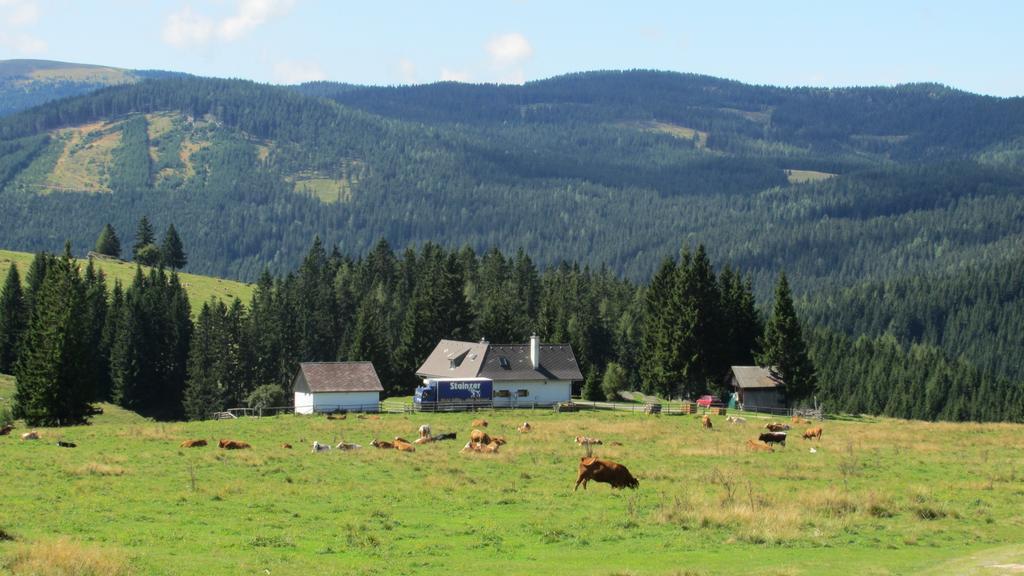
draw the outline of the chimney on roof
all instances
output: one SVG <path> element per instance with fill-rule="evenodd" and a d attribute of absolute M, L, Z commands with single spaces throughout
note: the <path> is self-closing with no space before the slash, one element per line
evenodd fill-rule
<path fill-rule="evenodd" d="M 540 343 L 539 338 L 534 332 L 530 338 L 530 353 L 531 363 L 534 370 L 540 369 Z"/>

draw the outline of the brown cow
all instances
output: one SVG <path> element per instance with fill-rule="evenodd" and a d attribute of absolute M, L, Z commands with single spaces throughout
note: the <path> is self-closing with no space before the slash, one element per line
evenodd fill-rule
<path fill-rule="evenodd" d="M 747 448 L 752 451 L 759 452 L 774 452 L 774 449 L 770 446 L 758 442 L 753 439 L 747 439 Z"/>
<path fill-rule="evenodd" d="M 411 443 L 403 441 L 397 440 L 394 443 L 394 448 L 400 451 L 407 452 L 415 452 L 415 447 Z"/>
<path fill-rule="evenodd" d="M 204 439 L 190 439 L 183 441 L 180 445 L 181 448 L 190 448 L 207 446 L 207 441 Z"/>
<path fill-rule="evenodd" d="M 407 444 L 412 444 L 409 441 L 401 437 L 396 436 L 395 438 L 394 436 L 394 441 L 395 443 L 399 443 L 399 442 Z"/>
<path fill-rule="evenodd" d="M 293 447 L 291 444 L 287 443 L 283 443 L 281 446 L 282 448 L 287 449 L 292 449 Z"/>
<path fill-rule="evenodd" d="M 14 428 L 15 427 L 11 424 L 7 424 L 0 428 L 0 436 L 5 436 L 10 434 L 10 433 Z"/>
<path fill-rule="evenodd" d="M 772 432 L 780 432 L 790 430 L 790 426 L 791 425 L 777 422 L 766 424 L 765 428 Z"/>
<path fill-rule="evenodd" d="M 583 436 L 575 436 L 575 443 L 582 445 L 603 445 L 602 439 Z"/>
<path fill-rule="evenodd" d="M 21 434 L 21 440 L 39 440 L 40 436 L 38 432 L 34 430 Z"/>
<path fill-rule="evenodd" d="M 496 453 L 499 451 L 500 445 L 494 442 L 486 444 L 470 441 L 464 447 L 460 452 L 466 453 L 470 452 L 477 453 Z"/>
<path fill-rule="evenodd" d="M 611 461 L 599 459 L 595 457 L 585 457 L 580 460 L 578 476 L 574 490 L 575 492 L 582 482 L 585 491 L 589 481 L 608 483 L 614 488 L 637 488 L 639 484 L 638 480 L 631 475 L 626 467 Z"/>
<path fill-rule="evenodd" d="M 805 431 L 803 435 L 803 439 L 815 439 L 820 440 L 822 433 L 822 427 L 816 427 L 814 428 L 810 428 Z"/>
<path fill-rule="evenodd" d="M 491 441 L 491 437 L 483 431 L 475 429 L 471 433 L 470 440 L 471 442 L 483 444 L 489 444 Z"/>
<path fill-rule="evenodd" d="M 432 442 L 434 439 L 430 436 L 426 436 L 424 437 L 420 437 L 413 441 L 413 444 L 420 445 Z"/>
<path fill-rule="evenodd" d="M 369 444 L 372 446 L 381 449 L 392 449 L 396 446 L 392 442 L 382 441 L 375 439 Z"/>
<path fill-rule="evenodd" d="M 495 443 L 498 445 L 503 445 L 507 443 L 507 442 L 504 436 L 503 435 L 501 436 L 493 436 L 492 438 L 492 442 L 490 443 Z"/>
<path fill-rule="evenodd" d="M 476 428 L 477 427 L 486 427 L 489 425 L 488 424 L 487 420 L 483 419 L 474 419 L 472 422 L 472 427 Z"/>
<path fill-rule="evenodd" d="M 241 441 L 232 440 L 224 439 L 219 440 L 219 447 L 223 449 L 233 450 L 240 449 L 251 449 L 251 445 L 245 442 Z"/>
<path fill-rule="evenodd" d="M 532 427 L 529 422 L 524 422 L 523 424 L 517 427 L 517 431 L 520 433 L 526 433 L 531 431 Z"/>
<path fill-rule="evenodd" d="M 342 420 L 346 419 L 347 414 L 343 413 L 328 413 L 327 415 L 327 419 L 330 420 Z"/>
<path fill-rule="evenodd" d="M 712 430 L 713 426 L 711 419 L 708 415 L 704 414 L 701 419 L 702 428 L 706 430 Z"/>

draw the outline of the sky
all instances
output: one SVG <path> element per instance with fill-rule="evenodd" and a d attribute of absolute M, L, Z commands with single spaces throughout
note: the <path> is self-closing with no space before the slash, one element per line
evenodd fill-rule
<path fill-rule="evenodd" d="M 385 85 L 454 81 L 519 83 L 577 71 L 638 68 L 700 73 L 755 84 L 787 86 L 870 86 L 917 82 L 936 82 L 976 93 L 1007 97 L 1024 95 L 1024 1 L 812 1 L 738 2 L 530 0 L 372 0 L 360 2 L 333 0 L 0 0 L 0 59 L 34 58 L 142 69 L 172 70 L 207 76 L 246 78 L 262 82 L 293 83 L 316 80 Z"/>

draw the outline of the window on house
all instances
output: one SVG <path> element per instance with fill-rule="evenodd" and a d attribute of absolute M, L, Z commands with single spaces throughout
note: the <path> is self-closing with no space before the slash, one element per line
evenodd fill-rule
<path fill-rule="evenodd" d="M 495 394 L 496 397 L 503 398 L 509 398 L 511 395 L 509 390 L 497 390 Z"/>
<path fill-rule="evenodd" d="M 509 370 L 511 369 L 510 362 L 508 358 L 504 356 L 499 357 L 499 362 L 502 369 Z"/>
<path fill-rule="evenodd" d="M 525 389 L 520 389 L 516 392 L 517 397 L 526 397 L 529 395 L 529 391 Z"/>

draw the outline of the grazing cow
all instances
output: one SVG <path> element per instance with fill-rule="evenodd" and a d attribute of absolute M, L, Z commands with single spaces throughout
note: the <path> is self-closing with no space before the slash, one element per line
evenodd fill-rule
<path fill-rule="evenodd" d="M 287 443 L 283 443 L 281 446 L 282 448 L 287 449 L 292 449 L 293 447 L 291 444 Z"/>
<path fill-rule="evenodd" d="M 5 436 L 10 434 L 10 432 L 14 429 L 14 425 L 8 424 L 0 428 L 0 436 Z"/>
<path fill-rule="evenodd" d="M 529 422 L 524 422 L 523 424 L 517 427 L 517 431 L 520 433 L 526 433 L 531 431 L 532 427 Z"/>
<path fill-rule="evenodd" d="M 331 450 L 331 446 L 326 444 L 322 444 L 315 440 L 312 445 L 312 453 L 326 452 Z"/>
<path fill-rule="evenodd" d="M 347 443 L 343 441 L 336 446 L 336 449 L 343 451 L 347 451 L 361 449 L 362 447 L 361 445 L 352 443 Z"/>
<path fill-rule="evenodd" d="M 33 430 L 22 434 L 20 438 L 24 441 L 27 440 L 39 440 L 40 436 L 37 431 Z"/>
<path fill-rule="evenodd" d="M 701 419 L 702 428 L 706 430 L 712 430 L 713 426 L 711 419 L 708 415 L 704 414 Z"/>
<path fill-rule="evenodd" d="M 582 445 L 604 445 L 600 438 L 593 438 L 585 436 L 575 436 L 575 443 Z"/>
<path fill-rule="evenodd" d="M 489 444 L 491 441 L 491 437 L 483 431 L 475 429 L 471 432 L 471 436 L 470 438 L 471 442 L 483 444 Z"/>
<path fill-rule="evenodd" d="M 75 448 L 78 446 L 75 443 L 66 441 L 58 440 L 56 444 L 59 447 L 71 448 Z"/>
<path fill-rule="evenodd" d="M 451 440 L 455 440 L 457 436 L 457 432 L 453 432 L 449 433 L 444 433 L 433 437 L 433 441 Z"/>
<path fill-rule="evenodd" d="M 483 419 L 474 419 L 472 422 L 472 427 L 476 428 L 477 427 L 486 427 L 489 425 L 488 424 L 487 420 Z"/>
<path fill-rule="evenodd" d="M 419 427 L 418 432 L 420 438 L 429 438 L 431 435 L 431 429 L 429 424 L 424 424 Z"/>
<path fill-rule="evenodd" d="M 251 449 L 251 445 L 245 442 L 233 440 L 221 439 L 219 442 L 219 447 L 223 449 L 231 450 L 242 449 Z"/>
<path fill-rule="evenodd" d="M 190 448 L 207 446 L 207 441 L 204 439 L 190 439 L 183 441 L 180 445 L 181 448 Z"/>
<path fill-rule="evenodd" d="M 774 452 L 774 449 L 770 446 L 766 444 L 760 443 L 752 439 L 747 439 L 747 448 L 752 451 L 759 452 Z"/>
<path fill-rule="evenodd" d="M 396 446 L 391 442 L 384 441 L 380 441 L 375 439 L 370 443 L 374 448 L 385 449 L 392 449 Z"/>
<path fill-rule="evenodd" d="M 767 432 L 759 434 L 758 440 L 768 445 L 777 444 L 786 445 L 787 434 L 784 432 Z"/>
<path fill-rule="evenodd" d="M 790 430 L 790 425 L 788 424 L 775 422 L 766 424 L 765 428 L 772 432 L 781 432 Z"/>
<path fill-rule="evenodd" d="M 805 431 L 803 435 L 803 439 L 816 439 L 820 441 L 822 433 L 822 427 L 816 427 L 814 428 L 810 428 Z"/>
<path fill-rule="evenodd" d="M 574 490 L 575 492 L 582 482 L 585 491 L 589 481 L 608 483 L 614 488 L 637 488 L 639 484 L 638 480 L 632 476 L 626 467 L 608 460 L 601 460 L 595 457 L 585 457 L 580 460 L 578 476 Z"/>

